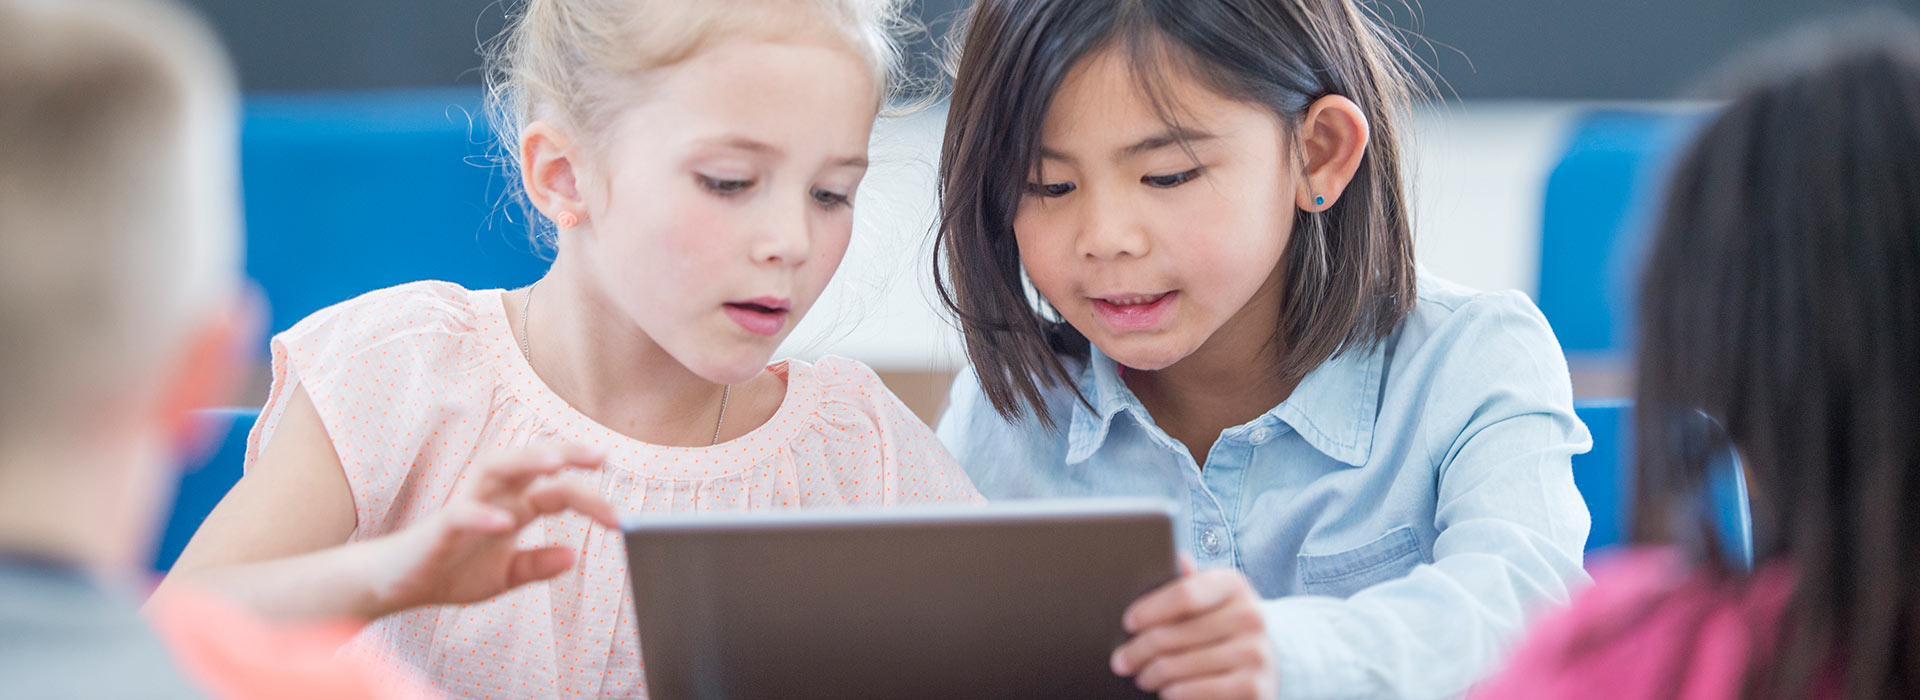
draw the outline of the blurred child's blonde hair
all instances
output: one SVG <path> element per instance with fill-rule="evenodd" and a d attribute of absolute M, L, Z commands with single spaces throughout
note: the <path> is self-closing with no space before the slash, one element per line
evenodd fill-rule
<path fill-rule="evenodd" d="M 647 74 L 673 65 L 722 40 L 731 38 L 774 39 L 821 36 L 839 40 L 870 63 L 878 107 L 894 97 L 902 84 L 897 36 L 904 25 L 899 9 L 905 0 L 526 0 L 509 14 L 507 26 L 487 47 L 487 113 L 511 182 L 517 184 L 519 140 L 523 129 L 535 119 L 555 122 L 591 144 L 627 100 L 643 99 Z"/>
<path fill-rule="evenodd" d="M 173 353 L 182 352 L 187 327 L 229 298 L 236 280 L 235 108 L 231 75 L 212 35 L 195 18 L 165 2 L 126 0 L 0 0 L 0 388 L 0 447 L 17 448 L 22 441 L 72 438 L 74 428 L 101 402 L 121 400 L 124 389 L 141 384 Z"/>

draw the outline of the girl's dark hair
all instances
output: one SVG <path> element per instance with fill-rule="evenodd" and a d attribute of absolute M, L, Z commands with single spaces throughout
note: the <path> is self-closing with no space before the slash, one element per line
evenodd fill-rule
<path fill-rule="evenodd" d="M 1647 264 L 1642 290 L 1638 385 L 1635 539 L 1695 543 L 1694 554 L 1711 574 L 1736 584 L 1742 578 L 1706 552 L 1717 544 L 1701 499 L 1712 455 L 1732 445 L 1748 471 L 1756 526 L 1755 563 L 1788 562 L 1796 583 L 1778 638 L 1757 640 L 1744 695 L 1750 698 L 1808 697 L 1829 679 L 1839 681 L 1849 698 L 1920 697 L 1920 520 L 1913 517 L 1920 495 L 1920 26 L 1882 11 L 1766 45 L 1737 63 L 1755 77 L 1705 129 L 1677 167 Z"/>
<path fill-rule="evenodd" d="M 1334 206 L 1321 214 L 1299 213 L 1283 261 L 1282 318 L 1274 342 L 1278 376 L 1297 378 L 1347 348 L 1369 345 L 1395 330 L 1416 299 L 1413 251 L 1397 140 L 1416 76 L 1404 50 L 1366 3 L 1349 0 L 979 0 L 960 26 L 960 51 L 940 165 L 941 216 L 935 274 L 942 301 L 961 323 L 970 360 L 992 405 L 1011 420 L 1030 408 L 1049 426 L 1054 423 L 1041 394 L 1046 385 L 1074 386 L 1063 357 L 1085 359 L 1088 341 L 1041 299 L 1029 297 L 1011 224 L 1038 162 L 1041 128 L 1055 93 L 1072 68 L 1090 54 L 1111 46 L 1127 52 L 1141 86 L 1171 125 L 1179 109 L 1165 98 L 1165 80 L 1189 76 L 1220 95 L 1271 109 L 1288 125 L 1298 124 L 1313 101 L 1328 95 L 1343 95 L 1360 106 L 1371 126 L 1371 140 L 1357 176 Z"/>

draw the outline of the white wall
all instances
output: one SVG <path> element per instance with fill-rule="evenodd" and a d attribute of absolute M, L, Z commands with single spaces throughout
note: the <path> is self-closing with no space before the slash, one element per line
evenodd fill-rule
<path fill-rule="evenodd" d="M 1441 106 L 1416 116 L 1408 151 L 1418 260 L 1431 273 L 1481 289 L 1518 289 L 1531 294 L 1536 291 L 1541 210 L 1547 175 L 1559 160 L 1572 119 L 1584 105 L 1556 102 L 1482 102 Z M 872 150 L 874 164 L 859 194 L 853 243 L 834 282 L 777 355 L 812 358 L 828 353 L 849 356 L 889 371 L 948 370 L 965 364 L 957 332 L 941 313 L 932 282 L 932 229 L 935 219 L 935 176 L 945 107 L 882 122 L 876 130 Z"/>

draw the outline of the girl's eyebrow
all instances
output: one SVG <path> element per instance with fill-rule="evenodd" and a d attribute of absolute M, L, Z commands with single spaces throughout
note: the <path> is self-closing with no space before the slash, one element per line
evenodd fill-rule
<path fill-rule="evenodd" d="M 1116 151 L 1113 158 L 1115 162 L 1123 161 L 1133 157 L 1178 144 L 1188 144 L 1217 138 L 1216 134 L 1180 126 L 1169 126 L 1165 131 Z"/>
<path fill-rule="evenodd" d="M 784 154 L 780 149 L 770 144 L 739 135 L 729 135 L 704 139 L 697 142 L 700 146 L 714 146 L 739 150 L 762 155 L 778 157 Z"/>
<path fill-rule="evenodd" d="M 1178 144 L 1185 144 L 1216 139 L 1215 134 L 1182 126 L 1169 126 L 1166 130 L 1115 151 L 1112 160 L 1117 163 L 1147 153 Z M 1038 150 L 1042 160 L 1051 160 L 1071 164 L 1078 162 L 1071 156 L 1043 146 Z"/>
<path fill-rule="evenodd" d="M 703 139 L 697 142 L 701 147 L 719 147 L 739 150 L 775 159 L 785 156 L 784 152 L 776 146 L 740 135 L 725 136 Z M 869 166 L 869 159 L 862 155 L 852 155 L 836 159 L 832 163 L 833 167 L 864 168 Z"/>

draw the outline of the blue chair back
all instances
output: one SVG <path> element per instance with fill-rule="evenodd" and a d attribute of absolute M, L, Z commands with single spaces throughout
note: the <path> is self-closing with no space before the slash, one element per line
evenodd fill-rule
<path fill-rule="evenodd" d="M 1703 119 L 1703 112 L 1593 111 L 1577 121 L 1561 161 L 1550 174 L 1546 187 L 1541 234 L 1538 304 L 1569 357 L 1617 355 L 1631 344 L 1633 297 L 1637 266 L 1672 160 Z"/>
<path fill-rule="evenodd" d="M 382 92 L 251 96 L 246 100 L 242 136 L 242 172 L 248 236 L 246 270 L 264 292 L 270 307 L 270 330 L 277 333 L 317 310 L 372 290 L 425 278 L 452 281 L 473 288 L 525 286 L 543 274 L 548 265 L 529 242 L 524 216 L 503 206 L 506 177 L 488 161 L 490 133 L 480 115 L 478 94 L 470 90 L 433 89 Z"/>
<path fill-rule="evenodd" d="M 1575 407 L 1577 415 L 1588 427 L 1593 437 L 1593 450 L 1573 458 L 1574 479 L 1592 515 L 1592 526 L 1586 548 L 1589 553 L 1626 542 L 1631 513 L 1633 433 L 1632 402 L 1624 400 L 1578 401 Z M 1752 521 L 1744 474 L 1735 455 L 1729 452 L 1727 458 L 1714 467 L 1710 476 L 1708 494 L 1721 538 L 1730 551 L 1724 553 L 1735 565 L 1750 567 L 1752 560 Z"/>
<path fill-rule="evenodd" d="M 153 565 L 155 571 L 168 571 L 176 561 L 190 539 L 213 509 L 241 476 L 248 437 L 257 418 L 257 410 L 249 408 L 225 408 L 200 411 L 195 416 L 202 434 L 208 437 L 208 445 L 199 458 L 183 465 L 173 505 L 155 553 Z"/>

